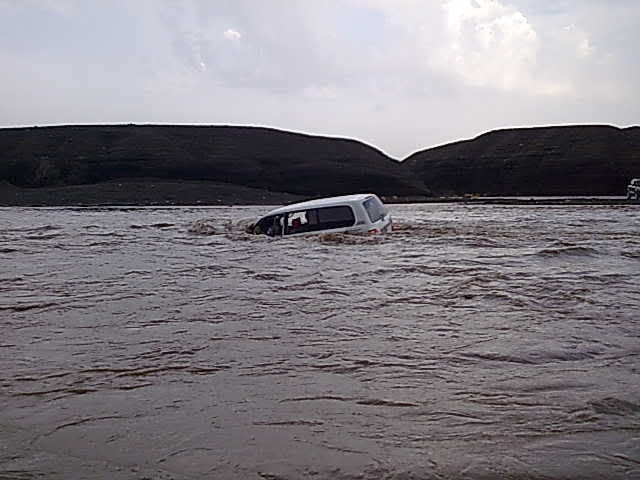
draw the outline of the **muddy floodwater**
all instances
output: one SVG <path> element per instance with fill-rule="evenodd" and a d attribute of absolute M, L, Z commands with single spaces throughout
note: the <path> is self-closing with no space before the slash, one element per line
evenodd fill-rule
<path fill-rule="evenodd" d="M 500 206 L 433 204 L 390 206 L 397 230 L 384 237 L 332 235 L 277 240 L 243 234 L 247 222 L 267 207 L 54 209 L 4 208 L 0 210 L 0 476 L 1 480 L 53 479 L 503 479 L 640 479 L 640 209 L 636 206 Z"/>

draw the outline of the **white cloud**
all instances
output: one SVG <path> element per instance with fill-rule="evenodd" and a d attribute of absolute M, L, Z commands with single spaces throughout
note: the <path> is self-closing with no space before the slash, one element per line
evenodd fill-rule
<path fill-rule="evenodd" d="M 563 42 L 569 51 L 572 48 L 578 58 L 586 58 L 590 56 L 594 53 L 594 48 L 591 43 L 588 35 L 583 31 L 574 25 L 567 25 L 562 29 L 559 41 Z"/>
<path fill-rule="evenodd" d="M 523 86 L 535 65 L 538 48 L 538 39 L 536 33 L 521 13 L 496 1 L 482 0 L 452 0 L 445 5 L 447 17 L 447 44 L 442 47 L 439 60 L 461 76 L 469 83 L 476 86 L 491 86 L 507 89 L 513 89 Z"/>
<path fill-rule="evenodd" d="M 591 56 L 594 50 L 594 48 L 592 47 L 588 38 L 584 38 L 579 41 L 577 48 L 578 54 L 579 57 L 584 58 Z"/>
<path fill-rule="evenodd" d="M 336 88 L 327 86 L 312 85 L 307 86 L 303 90 L 303 95 L 308 98 L 312 99 L 321 100 L 332 100 L 338 98 L 338 92 Z"/>
<path fill-rule="evenodd" d="M 223 34 L 226 39 L 233 41 L 237 41 L 241 39 L 242 38 L 242 34 L 236 30 L 230 28 L 226 30 L 225 30 Z"/>

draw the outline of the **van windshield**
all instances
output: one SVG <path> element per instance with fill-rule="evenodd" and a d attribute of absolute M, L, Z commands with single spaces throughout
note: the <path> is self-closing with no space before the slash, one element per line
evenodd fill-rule
<path fill-rule="evenodd" d="M 375 197 L 371 197 L 363 202 L 363 205 L 372 223 L 381 219 L 385 216 L 386 212 L 383 204 Z"/>
<path fill-rule="evenodd" d="M 283 227 L 283 222 L 284 218 L 283 215 L 273 215 L 262 218 L 253 228 L 253 233 L 258 234 L 265 234 L 269 236 L 277 236 L 282 235 Z"/>

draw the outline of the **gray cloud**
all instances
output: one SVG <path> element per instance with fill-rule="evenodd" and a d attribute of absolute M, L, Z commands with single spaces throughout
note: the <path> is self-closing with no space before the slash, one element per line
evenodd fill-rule
<path fill-rule="evenodd" d="M 640 101 L 635 93 L 640 68 L 633 46 L 639 42 L 640 5 L 633 1 L 606 2 L 565 0 L 548 5 L 533 0 L 323 0 L 217 1 L 121 0 L 0 0 L 0 61 L 4 67 L 0 85 L 0 125 L 25 124 L 126 122 L 260 124 L 300 131 L 359 138 L 401 158 L 414 150 L 506 126 L 596 122 L 623 125 L 637 123 Z"/>

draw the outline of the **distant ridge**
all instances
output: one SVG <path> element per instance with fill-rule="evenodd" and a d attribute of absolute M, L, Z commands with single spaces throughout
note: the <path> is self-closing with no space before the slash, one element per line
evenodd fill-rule
<path fill-rule="evenodd" d="M 167 182 L 202 181 L 304 196 L 321 196 L 355 192 L 375 191 L 381 194 L 424 195 L 430 194 L 423 184 L 404 172 L 399 163 L 377 150 L 358 141 L 301 134 L 260 127 L 140 125 L 93 125 L 89 126 L 62 126 L 0 129 L 0 180 L 21 187 L 57 187 L 94 184 L 125 178 L 130 179 L 152 178 Z"/>
<path fill-rule="evenodd" d="M 619 128 L 604 125 L 516 128 L 491 131 L 470 140 L 460 141 L 414 153 L 403 162 L 403 168 L 424 182 L 437 194 L 444 195 L 474 194 L 492 196 L 543 195 L 624 195 L 629 178 L 640 177 L 640 127 Z"/>
<path fill-rule="evenodd" d="M 161 125 L 137 125 L 131 124 L 0 128 L 0 205 L 128 204 L 179 204 L 278 203 L 307 198 L 370 191 L 388 197 L 423 199 L 432 195 L 542 196 L 547 195 L 623 195 L 629 178 L 640 177 L 640 127 L 619 128 L 603 125 L 516 128 L 491 131 L 471 140 L 464 140 L 414 153 L 402 162 L 395 161 L 377 149 L 355 140 L 317 136 L 262 127 Z"/>

